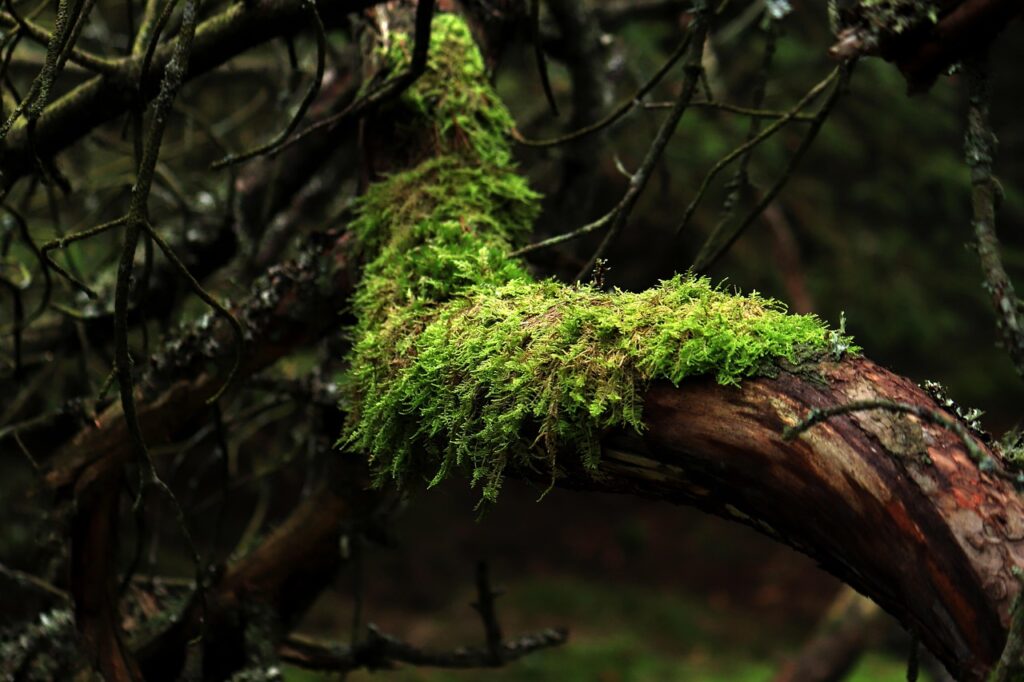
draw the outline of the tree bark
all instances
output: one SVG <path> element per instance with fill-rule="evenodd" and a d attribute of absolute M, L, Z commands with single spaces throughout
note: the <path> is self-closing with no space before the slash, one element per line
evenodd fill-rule
<path fill-rule="evenodd" d="M 979 471 L 956 434 L 907 416 L 871 411 L 836 418 L 805 433 L 792 443 L 782 440 L 782 431 L 813 409 L 869 398 L 882 398 L 941 410 L 932 398 L 913 383 L 863 358 L 821 366 L 826 383 L 791 374 L 745 381 L 741 389 L 720 386 L 709 379 L 688 382 L 683 386 L 653 385 L 646 398 L 644 435 L 619 434 L 609 437 L 598 476 L 573 471 L 560 485 L 627 493 L 693 505 L 711 513 L 746 524 L 811 556 L 830 572 L 870 597 L 920 636 L 922 642 L 948 666 L 958 679 L 981 680 L 1000 657 L 1012 604 L 1021 587 L 1011 570 L 1024 564 L 1024 502 L 1006 479 Z"/>

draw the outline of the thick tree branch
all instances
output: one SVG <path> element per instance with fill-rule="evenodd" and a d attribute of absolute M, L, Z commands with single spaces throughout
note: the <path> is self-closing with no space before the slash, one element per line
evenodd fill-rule
<path fill-rule="evenodd" d="M 208 593 L 204 622 L 199 619 L 204 615 L 195 599 L 175 623 L 140 649 L 138 658 L 146 679 L 156 681 L 175 680 L 185 660 L 187 646 L 198 634 L 203 633 L 205 674 L 211 679 L 222 679 L 244 665 L 244 654 L 238 624 L 245 606 L 257 602 L 271 608 L 287 633 L 322 590 L 330 584 L 343 560 L 338 545 L 347 523 L 378 497 L 374 493 L 346 494 L 345 487 L 335 475 L 327 482 L 305 500 L 251 553 L 227 569 Z"/>
<path fill-rule="evenodd" d="M 922 641 L 962 680 L 980 680 L 999 657 L 1005 639 L 1011 604 L 1020 588 L 1013 567 L 1024 565 L 1024 502 L 1012 485 L 997 475 L 981 472 L 956 434 L 911 417 L 875 412 L 854 413 L 815 428 L 793 443 L 785 443 L 781 432 L 812 410 L 859 399 L 885 399 L 938 409 L 931 397 L 911 382 L 862 358 L 820 366 L 825 383 L 787 373 L 744 382 L 742 391 L 699 380 L 678 388 L 663 384 L 652 387 L 645 403 L 645 434 L 641 437 L 622 435 L 607 440 L 597 481 L 580 472 L 571 473 L 563 484 L 633 494 L 686 503 L 751 526 L 814 557 L 823 567 L 869 596 L 921 636 Z"/>

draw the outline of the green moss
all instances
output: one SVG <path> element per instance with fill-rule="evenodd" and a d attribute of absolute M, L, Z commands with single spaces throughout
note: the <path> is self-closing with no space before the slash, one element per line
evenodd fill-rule
<path fill-rule="evenodd" d="M 618 425 L 641 429 L 643 388 L 653 379 L 663 378 L 678 383 L 692 376 L 712 375 L 722 384 L 737 384 L 742 378 L 763 372 L 778 358 L 794 361 L 803 348 L 825 349 L 825 329 L 815 317 L 786 315 L 777 303 L 755 296 L 738 296 L 712 287 L 707 280 L 679 276 L 642 293 L 603 292 L 590 288 L 515 279 L 502 286 L 473 286 L 442 307 L 395 314 L 378 330 L 360 336 L 352 377 L 364 397 L 354 413 L 353 443 L 372 455 L 381 473 L 399 478 L 415 453 L 422 453 L 428 462 L 441 462 L 434 483 L 455 465 L 469 464 L 487 499 L 495 498 L 507 463 L 529 464 L 538 456 L 549 457 L 569 443 L 578 448 L 586 466 L 597 466 L 601 431 Z"/>
<path fill-rule="evenodd" d="M 345 444 L 369 455 L 380 482 L 417 472 L 438 482 L 453 468 L 468 465 L 486 500 L 495 500 L 508 464 L 532 466 L 538 459 L 553 469 L 555 453 L 575 447 L 588 468 L 598 465 L 600 433 L 615 426 L 642 429 L 642 399 L 647 383 L 659 378 L 678 383 L 693 376 L 710 375 L 723 384 L 736 384 L 745 377 L 772 371 L 782 359 L 795 363 L 808 356 L 822 357 L 850 340 L 829 330 L 814 316 L 787 315 L 780 304 L 755 295 L 742 296 L 713 287 L 708 280 L 680 275 L 642 293 L 608 292 L 533 279 L 511 255 L 512 244 L 528 232 L 538 210 L 538 197 L 515 171 L 506 139 L 512 121 L 489 87 L 479 56 L 463 23 L 445 14 L 436 19 L 429 69 L 402 101 L 436 146 L 435 154 L 415 167 L 374 184 L 359 202 L 353 227 L 368 262 L 353 304 L 358 317 L 350 368 L 344 383 L 349 422 Z M 392 60 L 399 69 L 408 43 L 399 36 Z"/>
<path fill-rule="evenodd" d="M 505 166 L 510 165 L 511 153 L 506 139 L 514 124 L 512 117 L 490 85 L 483 60 L 466 23 L 454 14 L 440 14 L 433 19 L 431 48 L 428 54 L 427 73 L 403 94 L 402 102 L 408 111 L 419 115 L 419 121 L 413 121 L 412 126 L 422 126 L 424 121 L 429 121 L 441 147 L 467 147 L 483 164 Z M 385 52 L 384 61 L 393 72 L 405 70 L 411 60 L 411 39 L 407 34 L 395 33 Z"/>

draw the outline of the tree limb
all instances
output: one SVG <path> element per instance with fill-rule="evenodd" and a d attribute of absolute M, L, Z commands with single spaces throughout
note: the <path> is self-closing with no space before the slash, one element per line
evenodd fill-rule
<path fill-rule="evenodd" d="M 147 101 L 156 96 L 164 68 L 169 62 L 178 39 L 159 45 L 154 54 L 150 68 L 137 80 L 136 72 L 141 68 L 143 56 L 117 59 L 108 74 L 97 76 L 79 85 L 44 109 L 35 125 L 34 135 L 35 151 L 42 159 L 51 157 L 83 137 L 96 127 L 136 105 L 136 86 L 140 86 L 143 99 Z M 308 25 L 308 13 L 304 8 L 304 0 L 262 0 L 249 3 L 233 3 L 223 12 L 201 23 L 197 28 L 185 80 L 189 81 L 221 65 L 237 55 L 278 36 L 287 35 Z M 34 160 L 26 123 L 22 121 L 12 127 L 6 138 L 6 146 L 0 158 L 0 185 L 7 190 L 21 177 L 34 169 Z M 338 3 L 321 0 L 317 4 L 325 27 L 337 26 L 346 15 L 376 4 L 376 0 L 347 0 Z"/>

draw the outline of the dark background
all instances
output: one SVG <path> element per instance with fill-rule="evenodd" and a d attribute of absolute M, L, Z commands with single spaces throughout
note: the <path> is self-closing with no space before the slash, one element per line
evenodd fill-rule
<path fill-rule="evenodd" d="M 386 548 L 355 538 L 363 569 L 346 571 L 307 617 L 306 632 L 347 639 L 355 584 L 364 595 L 364 618 L 413 641 L 438 645 L 474 641 L 479 635 L 471 602 L 474 561 L 485 558 L 506 593 L 499 603 L 507 633 L 555 624 L 569 626 L 574 636 L 566 648 L 543 653 L 486 677 L 511 680 L 766 680 L 809 634 L 841 586 L 803 557 L 740 527 L 672 506 L 604 496 L 540 490 L 510 481 L 497 506 L 477 514 L 478 491 L 454 480 L 435 490 L 412 489 Z M 817 313 L 835 326 L 844 312 L 848 329 L 870 357 L 916 380 L 940 380 L 959 403 L 985 410 L 984 425 L 998 436 L 1022 419 L 1024 385 L 997 344 L 995 327 L 973 251 L 968 180 L 961 147 L 966 105 L 962 77 L 942 77 L 929 92 L 909 97 L 899 71 L 877 59 L 858 65 L 850 89 L 778 199 L 708 274 L 716 281 L 776 297 L 796 311 Z M 253 50 L 225 69 L 186 86 L 180 99 L 196 116 L 174 118 L 162 160 L 166 173 L 154 192 L 153 217 L 183 240 L 227 204 L 227 176 L 201 170 L 218 155 L 197 121 L 207 121 L 230 148 L 245 149 L 281 127 L 312 71 L 312 40 L 301 34 L 293 43 L 302 73 L 293 72 L 283 43 Z M 607 284 L 637 290 L 687 268 L 721 213 L 724 183 L 714 184 L 688 230 L 677 238 L 673 231 L 708 167 L 744 139 L 748 119 L 716 110 L 689 110 L 656 175 L 608 256 Z M 610 130 L 569 148 L 516 150 L 523 170 L 547 197 L 537 236 L 566 232 L 601 215 L 617 202 L 628 182 L 616 167 L 637 168 L 664 112 L 636 110 Z M 238 539 L 238 551 L 283 518 L 303 483 L 305 471 L 288 465 L 303 446 L 302 404 L 273 403 L 250 419 L 254 402 L 238 398 L 225 409 L 240 420 L 230 442 L 238 466 L 252 481 L 232 490 L 224 535 Z M 54 214 L 45 190 L 23 186 L 12 196 L 43 238 L 115 217 L 123 208 L 133 173 L 123 121 L 109 124 L 60 159 L 75 188 Z M 997 222 L 1006 265 L 1019 284 L 1024 278 L 1024 29 L 1019 21 L 1006 32 L 993 52 L 993 123 L 1001 141 L 996 170 L 1006 194 Z M 558 119 L 550 116 L 528 43 L 514 40 L 497 66 L 496 83 L 524 135 L 543 138 L 573 126 L 572 80 L 559 54 L 559 25 L 546 13 L 542 16 L 554 92 L 564 111 Z M 101 346 L 87 345 L 32 359 L 39 365 L 26 379 L 4 380 L 0 428 L 98 389 L 111 365 Z M 782 24 L 764 108 L 786 109 L 832 68 L 824 7 L 800 1 Z M 630 96 L 674 47 L 681 33 L 679 13 L 608 26 L 600 51 L 606 108 Z M 0 563 L 30 571 L 47 565 L 49 525 L 37 515 L 42 501 L 28 493 L 32 475 L 10 438 L 0 441 Z M 293 254 L 315 231 L 338 223 L 359 184 L 358 140 L 353 131 L 331 155 L 289 232 L 279 236 L 274 260 Z M 762 58 L 764 34 L 737 6 L 718 28 L 706 56 L 711 91 L 721 100 L 748 105 Z M 143 571 L 187 577 L 190 568 L 167 511 L 156 504 L 151 520 L 159 539 L 146 547 Z M 902 680 L 905 642 L 881 625 L 851 680 Z M 755 151 L 751 177 L 762 189 L 773 181 L 800 140 L 802 125 L 791 125 Z M 78 267 L 108 290 L 118 241 L 112 237 L 90 240 L 70 250 Z M 532 255 L 537 272 L 571 278 L 602 236 Z M 153 342 L 206 311 L 171 281 L 169 311 L 145 326 Z M 210 445 L 180 443 L 173 484 L 200 500 L 207 485 L 198 474 Z M 97 51 L 121 49 L 124 19 L 112 3 L 99 2 L 96 23 L 82 43 Z M 331 344 L 278 363 L 276 376 L 295 379 L 345 344 L 342 333 Z M 239 298 L 247 291 L 243 270 L 213 270 L 203 283 L 220 297 Z M 33 606 L 1 578 L 0 624 L 25 614 Z M 24 48 L 14 63 L 14 78 L 24 89 L 41 59 L 41 49 Z M 479 680 L 484 674 L 406 671 L 397 680 Z M 333 32 L 330 45 L 339 64 L 354 48 L 343 32 Z M 648 100 L 671 100 L 679 79 L 673 71 Z M 78 308 L 84 301 L 61 289 L 59 299 Z M 15 243 L 8 258 L 28 258 Z M 59 87 L 77 82 L 71 69 Z"/>

